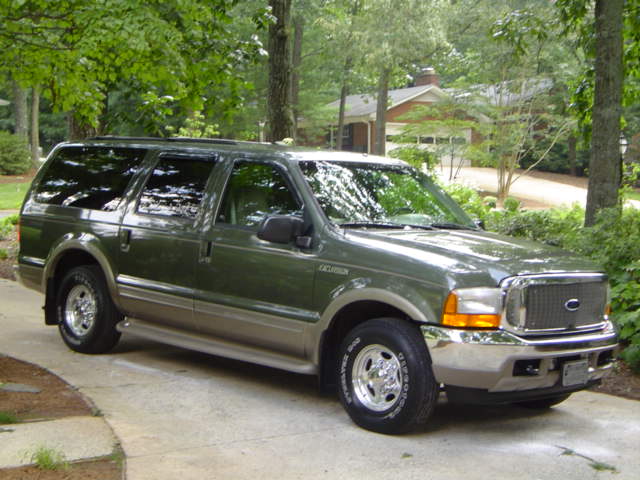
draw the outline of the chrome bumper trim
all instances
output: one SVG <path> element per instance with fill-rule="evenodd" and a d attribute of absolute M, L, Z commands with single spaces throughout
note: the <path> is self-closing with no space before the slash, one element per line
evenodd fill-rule
<path fill-rule="evenodd" d="M 557 360 L 565 357 L 578 356 L 589 360 L 589 381 L 601 378 L 611 369 L 611 363 L 597 365 L 599 352 L 617 349 L 617 333 L 609 321 L 604 329 L 596 333 L 541 339 L 526 339 L 504 330 L 476 331 L 447 328 L 431 325 L 424 325 L 420 327 L 431 356 L 433 371 L 438 382 L 448 385 L 485 389 L 491 392 L 524 390 L 551 387 L 558 383 L 560 374 L 557 365 Z M 540 360 L 539 374 L 530 376 L 513 376 L 514 365 L 517 360 L 539 360 Z"/>

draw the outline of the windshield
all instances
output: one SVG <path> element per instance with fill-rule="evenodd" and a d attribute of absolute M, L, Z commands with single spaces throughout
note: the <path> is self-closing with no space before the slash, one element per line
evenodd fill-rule
<path fill-rule="evenodd" d="M 340 162 L 308 161 L 300 163 L 300 167 L 325 214 L 333 223 L 347 227 L 386 227 L 405 226 L 443 228 L 475 228 L 474 224 L 455 202 L 443 192 L 426 176 L 409 166 Z"/>

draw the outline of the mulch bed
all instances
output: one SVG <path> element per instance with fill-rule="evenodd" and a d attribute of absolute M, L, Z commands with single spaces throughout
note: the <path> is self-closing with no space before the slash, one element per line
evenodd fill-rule
<path fill-rule="evenodd" d="M 15 392 L 0 391 L 0 412 L 9 413 L 17 417 L 20 421 L 62 418 L 72 416 L 92 415 L 92 408 L 87 400 L 72 387 L 61 379 L 43 368 L 5 356 L 0 356 L 0 383 L 12 383 L 25 384 L 39 389 L 41 393 Z"/>
<path fill-rule="evenodd" d="M 72 416 L 91 416 L 94 410 L 87 399 L 60 378 L 41 367 L 5 356 L 0 356 L 0 383 L 11 383 L 25 385 L 39 389 L 38 393 L 0 391 L 0 412 L 14 415 L 20 422 L 48 420 Z M 122 462 L 112 458 L 101 458 L 87 461 L 72 462 L 65 466 L 54 470 L 43 470 L 36 466 L 27 466 L 4 469 L 0 469 L 0 479 L 9 480 L 121 480 L 123 476 Z"/>
<path fill-rule="evenodd" d="M 123 478 L 122 467 L 118 462 L 110 459 L 100 459 L 92 461 L 87 461 L 70 463 L 67 468 L 62 468 L 54 470 L 44 470 L 34 466 L 12 468 L 10 469 L 0 469 L 0 477 L 4 480 L 120 480 Z"/>
<path fill-rule="evenodd" d="M 5 250 L 8 254 L 8 258 L 4 259 L 0 259 L 0 278 L 15 280 L 13 269 L 13 266 L 16 262 L 18 252 L 17 233 L 15 230 L 5 238 L 0 240 L 0 249 Z"/>
<path fill-rule="evenodd" d="M 609 394 L 634 400 L 640 401 L 640 375 L 633 373 L 628 365 L 618 360 L 613 371 L 610 375 L 603 379 L 602 384 L 592 388 L 592 391 Z"/>
<path fill-rule="evenodd" d="M 24 183 L 31 182 L 36 174 L 36 169 L 21 175 L 0 175 L 0 184 L 11 183 Z"/>

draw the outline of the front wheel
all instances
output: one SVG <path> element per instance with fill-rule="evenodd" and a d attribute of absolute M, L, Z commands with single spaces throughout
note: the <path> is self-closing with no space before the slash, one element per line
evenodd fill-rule
<path fill-rule="evenodd" d="M 388 434 L 402 433 L 426 422 L 437 402 L 439 388 L 434 378 L 426 345 L 417 327 L 408 322 L 392 318 L 381 318 L 368 321 L 354 328 L 345 338 L 341 346 L 339 359 L 340 399 L 348 414 L 355 423 L 368 430 Z"/>
<path fill-rule="evenodd" d="M 57 294 L 56 303 L 56 309 L 59 331 L 64 341 L 68 347 L 77 352 L 95 354 L 107 352 L 116 345 L 120 337 L 120 333 L 116 330 L 115 326 L 122 318 L 112 301 L 109 295 L 102 271 L 97 266 L 80 266 L 72 269 L 64 276 Z"/>

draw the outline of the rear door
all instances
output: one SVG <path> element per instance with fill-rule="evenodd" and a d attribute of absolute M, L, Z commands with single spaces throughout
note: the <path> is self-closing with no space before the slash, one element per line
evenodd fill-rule
<path fill-rule="evenodd" d="M 205 197 L 215 165 L 215 158 L 211 156 L 175 152 L 160 154 L 139 191 L 135 202 L 130 205 L 124 217 L 119 233 L 120 256 L 118 282 L 122 306 L 128 315 L 171 327 L 191 330 L 195 328 L 193 316 L 193 293 L 195 285 L 195 272 L 200 246 L 199 226 L 206 201 Z"/>

